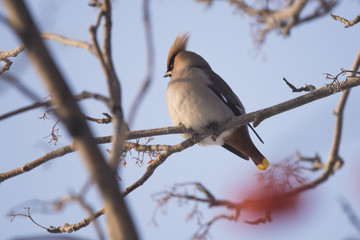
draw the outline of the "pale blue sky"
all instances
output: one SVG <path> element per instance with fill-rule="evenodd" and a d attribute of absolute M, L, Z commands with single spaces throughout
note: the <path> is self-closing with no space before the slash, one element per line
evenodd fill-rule
<path fill-rule="evenodd" d="M 210 8 L 192 1 L 154 0 L 151 4 L 151 12 L 155 57 L 154 81 L 139 110 L 132 129 L 143 129 L 170 126 L 171 122 L 166 109 L 165 96 L 168 79 L 161 78 L 166 70 L 166 60 L 168 51 L 178 33 L 187 31 L 191 33 L 188 48 L 204 57 L 212 67 L 232 88 L 242 101 L 249 112 L 270 106 L 300 95 L 291 92 L 281 79 L 285 77 L 295 85 L 301 87 L 306 83 L 320 87 L 327 83 L 322 73 L 337 73 L 341 67 L 349 69 L 359 49 L 359 26 L 347 29 L 327 16 L 294 29 L 288 39 L 274 33 L 270 34 L 261 50 L 261 57 L 255 58 L 256 51 L 250 36 L 249 19 L 242 16 L 226 3 L 216 3 Z M 360 217 L 358 182 L 360 132 L 359 127 L 360 117 L 358 104 L 360 100 L 360 89 L 353 89 L 345 110 L 344 129 L 340 153 L 345 161 L 345 166 L 324 184 L 304 194 L 307 206 L 300 217 L 289 219 L 274 215 L 272 223 L 256 226 L 250 226 L 242 222 L 242 217 L 238 223 L 218 222 L 211 228 L 212 239 L 344 239 L 358 234 L 350 224 L 337 201 L 342 195 L 349 201 Z M 170 204 L 166 215 L 157 215 L 158 227 L 150 223 L 155 206 L 150 195 L 176 183 L 198 181 L 207 186 L 217 198 L 231 198 L 237 190 L 251 187 L 255 182 L 256 167 L 219 147 L 195 147 L 170 157 L 145 184 L 126 198 L 142 239 L 189 239 L 197 228 L 197 223 L 184 221 L 194 205 L 180 207 L 176 201 Z M 0 187 L 0 230 L 2 239 L 48 234 L 27 219 L 17 218 L 12 224 L 6 215 L 11 208 L 22 211 L 22 207 L 34 206 L 33 200 L 51 201 L 68 193 L 78 191 L 87 179 L 86 170 L 77 152 L 52 161 L 30 172 L 4 182 Z M 264 146 L 254 138 L 262 153 L 273 163 L 278 162 L 298 150 L 304 155 L 313 156 L 317 153 L 326 161 L 332 142 L 334 121 L 333 111 L 341 94 L 336 95 L 265 120 L 256 129 L 265 142 Z M 121 82 L 124 112 L 127 113 L 142 83 L 146 69 L 144 30 L 142 23 L 141 1 L 113 1 L 113 54 L 116 70 Z M 54 120 L 44 121 L 37 118 L 43 114 L 43 110 L 38 109 L 0 122 L 2 158 L 1 163 L 1 172 L 16 168 L 70 142 L 64 127 L 60 127 L 61 141 L 55 146 L 42 137 L 49 135 Z M 96 21 L 97 10 L 87 7 L 88 1 L 34 1 L 27 1 L 42 31 L 57 33 L 68 37 L 89 41 L 88 26 Z M 46 41 L 74 93 L 79 93 L 84 90 L 107 94 L 105 79 L 96 58 L 83 50 L 65 47 L 58 43 Z M 13 63 L 11 71 L 41 98 L 48 96 L 38 76 L 22 53 Z M 33 214 L 39 224 L 56 226 L 81 221 L 87 214 L 76 205 L 71 205 L 61 214 Z M 8 84 L 0 81 L 0 114 L 30 104 L 29 100 Z M 129 158 L 125 169 L 121 171 L 124 186 L 128 186 L 139 178 L 145 170 L 134 165 L 134 160 Z M 332 12 L 350 19 L 358 14 L 359 1 L 344 1 Z M 9 50 L 20 44 L 8 27 L 1 24 L 0 50 Z M 104 105 L 92 100 L 86 100 L 80 104 L 90 116 L 100 117 L 102 112 L 108 112 Z M 103 206 L 96 190 L 91 190 L 87 199 L 96 210 Z M 112 127 L 92 124 L 95 136 L 111 135 Z M 155 139 L 153 143 L 177 143 L 183 140 L 180 136 L 162 136 Z M 90 226 L 72 235 L 95 240 L 94 228 Z M 210 209 L 203 205 L 204 222 L 225 209 Z M 0 14 L 4 16 L 4 6 L 0 3 Z"/>

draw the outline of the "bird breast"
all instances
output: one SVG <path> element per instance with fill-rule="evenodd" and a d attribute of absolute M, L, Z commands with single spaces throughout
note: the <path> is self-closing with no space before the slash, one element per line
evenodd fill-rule
<path fill-rule="evenodd" d="M 229 107 L 224 104 L 208 86 L 211 83 L 206 74 L 199 69 L 195 73 L 193 69 L 190 74 L 181 74 L 185 78 L 177 78 L 173 75 L 168 85 L 166 98 L 169 114 L 174 125 L 177 126 L 181 124 L 196 131 L 200 131 L 211 123 L 221 124 L 235 116 Z M 230 134 L 232 132 L 228 131 L 223 133 L 214 141 L 209 137 L 205 139 L 201 142 L 201 145 L 207 145 L 212 144 L 222 145 L 224 142 L 223 138 Z M 191 137 L 187 134 L 182 135 L 186 138 Z"/>

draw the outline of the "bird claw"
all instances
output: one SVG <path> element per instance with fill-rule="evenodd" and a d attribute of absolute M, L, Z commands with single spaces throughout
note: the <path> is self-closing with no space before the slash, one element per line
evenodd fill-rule
<path fill-rule="evenodd" d="M 218 137 L 217 135 L 212 135 L 211 138 L 213 141 L 216 141 Z"/>
<path fill-rule="evenodd" d="M 196 133 L 191 136 L 193 142 L 194 140 L 194 143 L 197 139 L 199 135 L 200 134 Z"/>
<path fill-rule="evenodd" d="M 211 135 L 211 139 L 214 141 L 216 141 L 219 136 L 218 129 L 219 131 L 219 127 L 218 123 L 214 122 L 210 122 L 207 126 L 206 129 L 208 134 Z"/>

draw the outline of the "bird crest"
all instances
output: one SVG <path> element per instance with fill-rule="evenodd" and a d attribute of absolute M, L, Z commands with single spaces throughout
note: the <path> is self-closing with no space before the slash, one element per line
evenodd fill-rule
<path fill-rule="evenodd" d="M 188 32 L 184 33 L 181 33 L 178 35 L 169 51 L 167 62 L 167 68 L 168 70 L 172 70 L 172 66 L 174 61 L 175 56 L 180 52 L 186 50 L 187 42 L 190 36 Z"/>

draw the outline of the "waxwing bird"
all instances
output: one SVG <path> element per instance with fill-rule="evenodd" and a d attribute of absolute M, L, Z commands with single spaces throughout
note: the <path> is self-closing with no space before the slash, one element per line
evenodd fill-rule
<path fill-rule="evenodd" d="M 167 71 L 163 77 L 171 77 L 167 87 L 166 100 L 170 118 L 175 126 L 183 125 L 196 131 L 200 132 L 206 128 L 213 126 L 219 126 L 234 117 L 245 114 L 245 109 L 240 100 L 224 80 L 212 70 L 209 64 L 199 55 L 186 49 L 187 42 L 189 38 L 188 33 L 178 35 L 169 51 L 167 62 Z M 269 166 L 269 162 L 260 152 L 253 143 L 249 135 L 248 126 L 252 129 L 259 138 L 262 141 L 252 127 L 249 125 L 243 125 L 235 129 L 226 131 L 220 134 L 215 141 L 210 136 L 201 141 L 198 145 L 220 145 L 240 157 L 247 160 L 251 158 L 259 170 L 266 170 Z M 185 138 L 192 137 L 188 134 L 182 134 Z"/>

